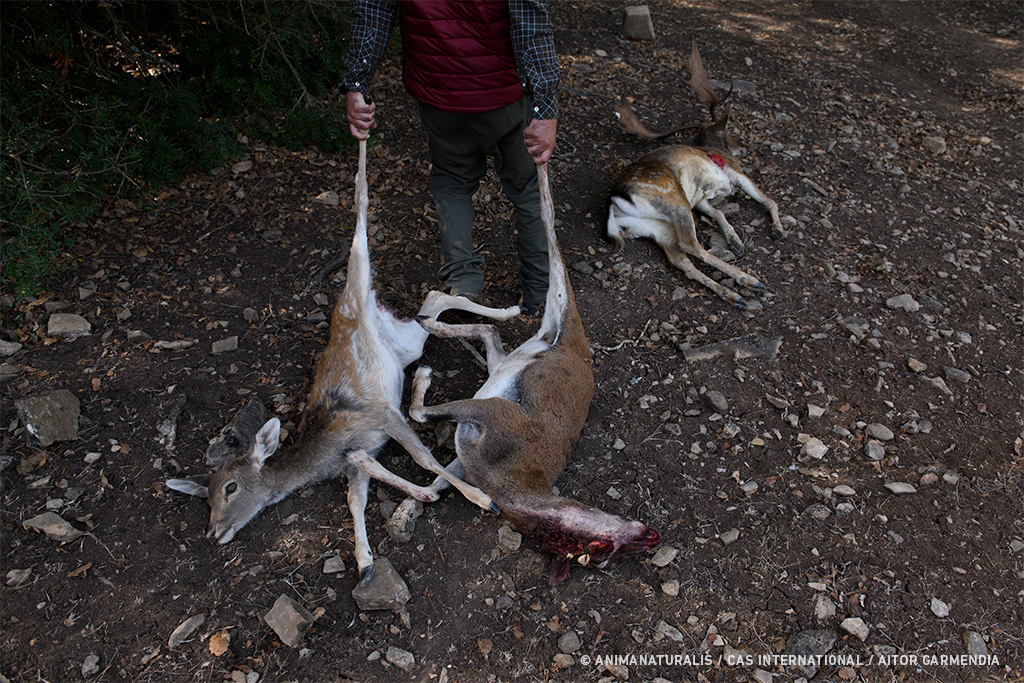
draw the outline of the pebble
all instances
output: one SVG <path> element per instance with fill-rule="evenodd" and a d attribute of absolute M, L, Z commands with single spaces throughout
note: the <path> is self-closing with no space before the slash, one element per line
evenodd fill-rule
<path fill-rule="evenodd" d="M 606 495 L 613 500 L 617 500 L 621 499 L 622 495 L 618 490 L 613 487 L 608 487 L 610 488 L 606 491 Z"/>
<path fill-rule="evenodd" d="M 969 655 L 976 656 L 984 656 L 988 655 L 988 649 L 986 644 L 982 635 L 973 631 L 968 631 L 964 633 L 964 641 Z"/>
<path fill-rule="evenodd" d="M 405 650 L 393 646 L 389 646 L 387 651 L 385 657 L 388 662 L 404 671 L 408 672 L 415 667 L 415 658 L 413 654 Z"/>
<path fill-rule="evenodd" d="M 553 658 L 553 664 L 558 669 L 566 669 L 570 668 L 575 664 L 575 660 L 570 654 L 558 653 Z"/>
<path fill-rule="evenodd" d="M 42 447 L 46 447 L 58 441 L 69 441 L 77 439 L 80 414 L 80 401 L 73 393 L 65 389 L 61 389 L 47 393 L 16 400 L 14 404 L 21 422 Z"/>
<path fill-rule="evenodd" d="M 927 369 L 927 365 L 920 361 L 915 358 L 911 357 L 907 361 L 908 368 L 915 373 L 919 373 L 924 371 Z"/>
<path fill-rule="evenodd" d="M 86 533 L 76 529 L 69 523 L 58 515 L 52 512 L 46 512 L 23 522 L 22 525 L 27 529 L 32 529 L 43 532 L 50 538 L 62 542 L 67 542 L 72 541 Z"/>
<path fill-rule="evenodd" d="M 925 377 L 924 380 L 948 396 L 953 396 L 953 392 L 948 387 L 943 379 L 939 377 Z"/>
<path fill-rule="evenodd" d="M 603 667 L 618 680 L 624 681 L 629 679 L 629 670 L 627 666 L 617 664 L 605 663 Z"/>
<path fill-rule="evenodd" d="M 972 377 L 968 372 L 949 366 L 945 366 L 944 369 L 945 378 L 948 380 L 956 380 L 964 383 L 968 383 Z"/>
<path fill-rule="evenodd" d="M 835 494 L 848 497 L 850 496 L 854 496 L 856 492 L 853 488 L 847 485 L 839 485 L 832 488 Z"/>
<path fill-rule="evenodd" d="M 815 618 L 820 621 L 824 621 L 830 619 L 835 615 L 836 611 L 835 605 L 830 598 L 823 593 L 818 593 L 815 597 L 813 610 Z"/>
<path fill-rule="evenodd" d="M 216 341 L 212 343 L 212 354 L 220 354 L 235 351 L 238 349 L 238 336 L 232 336 L 227 338 Z"/>
<path fill-rule="evenodd" d="M 388 559 L 382 557 L 374 560 L 373 567 L 373 577 L 366 585 L 358 584 L 352 589 L 352 594 L 360 610 L 368 611 L 373 610 L 385 610 L 398 611 L 402 609 L 411 597 L 410 591 L 402 578 L 393 567 Z"/>
<path fill-rule="evenodd" d="M 720 535 L 720 539 L 725 546 L 729 545 L 737 541 L 740 535 L 740 530 L 733 528 L 725 532 Z"/>
<path fill-rule="evenodd" d="M 803 445 L 800 452 L 802 456 L 806 456 L 807 459 L 818 460 L 822 459 L 829 449 L 821 440 L 815 437 L 810 437 Z M 808 460 L 801 460 L 805 462 Z"/>
<path fill-rule="evenodd" d="M 416 520 L 423 512 L 423 502 L 408 496 L 396 509 L 385 524 L 385 528 L 391 539 L 397 543 L 404 543 L 410 541 L 415 530 Z"/>
<path fill-rule="evenodd" d="M 936 155 L 945 153 L 947 147 L 945 139 L 941 137 L 930 136 L 922 138 L 922 146 L 925 151 Z"/>
<path fill-rule="evenodd" d="M 612 448 L 620 451 L 626 448 L 626 444 L 621 438 L 617 438 L 613 444 Z"/>
<path fill-rule="evenodd" d="M 907 494 L 916 493 L 916 489 L 912 484 L 904 482 L 892 482 L 885 484 L 885 488 L 895 494 Z"/>
<path fill-rule="evenodd" d="M 820 503 L 814 503 L 806 508 L 804 512 L 810 515 L 815 519 L 822 521 L 831 516 L 832 512 L 828 507 Z"/>
<path fill-rule="evenodd" d="M 809 418 L 815 419 L 819 418 L 823 416 L 826 409 L 813 404 L 807 404 L 807 414 Z"/>
<path fill-rule="evenodd" d="M 871 439 L 866 441 L 864 449 L 865 454 L 869 459 L 879 461 L 885 457 L 885 446 L 878 441 Z"/>
<path fill-rule="evenodd" d="M 5 356 L 9 356 L 13 355 L 22 349 L 23 345 L 17 342 L 11 342 L 4 340 L 0 340 L 0 355 Z"/>
<path fill-rule="evenodd" d="M 99 663 L 100 659 L 98 655 L 94 654 L 91 654 L 86 657 L 81 666 L 81 672 L 84 677 L 91 677 L 100 671 Z"/>
<path fill-rule="evenodd" d="M 726 415 L 729 411 L 729 405 L 724 395 L 718 391 L 713 390 L 705 393 L 703 398 L 707 406 L 719 414 Z"/>
<path fill-rule="evenodd" d="M 264 622 L 273 629 L 283 643 L 291 647 L 296 647 L 314 622 L 313 615 L 304 607 L 288 595 L 280 595 L 271 608 L 263 617 Z"/>
<path fill-rule="evenodd" d="M 795 671 L 809 678 L 813 678 L 819 670 L 821 658 L 831 650 L 837 639 L 834 630 L 809 630 L 793 634 L 787 641 L 784 654 L 796 656 L 796 661 L 803 663 L 793 666 L 787 666 L 788 670 Z"/>
<path fill-rule="evenodd" d="M 326 574 L 335 574 L 345 571 L 345 564 L 341 557 L 337 555 L 335 555 L 326 559 L 322 571 Z"/>
<path fill-rule="evenodd" d="M 915 312 L 920 309 L 920 305 L 910 294 L 903 294 L 886 300 L 886 304 L 889 308 L 905 310 L 909 312 Z"/>
<path fill-rule="evenodd" d="M 661 545 L 650 560 L 651 564 L 658 567 L 664 567 L 671 563 L 679 553 L 678 549 L 669 545 Z"/>
<path fill-rule="evenodd" d="M 930 609 L 934 615 L 940 618 L 946 618 L 950 612 L 950 607 L 945 602 L 938 598 L 933 597 L 930 602 Z"/>
<path fill-rule="evenodd" d="M 886 426 L 878 423 L 871 423 L 865 429 L 865 434 L 870 437 L 884 442 L 893 440 L 895 436 L 893 432 Z"/>
<path fill-rule="evenodd" d="M 25 583 L 28 579 L 32 572 L 31 567 L 26 569 L 14 569 L 9 571 L 6 575 L 6 585 L 10 587 L 17 587 Z"/>
<path fill-rule="evenodd" d="M 843 620 L 840 625 L 843 630 L 853 635 L 862 641 L 866 640 L 870 632 L 869 627 L 865 624 L 863 620 L 857 617 L 851 617 Z"/>
<path fill-rule="evenodd" d="M 673 579 L 662 583 L 661 589 L 664 594 L 671 597 L 678 597 L 680 590 L 680 581 Z"/>
<path fill-rule="evenodd" d="M 570 630 L 558 638 L 558 647 L 561 652 L 565 654 L 571 654 L 582 648 L 582 642 L 579 636 L 574 630 Z"/>
<path fill-rule="evenodd" d="M 54 313 L 49 316 L 47 323 L 47 336 L 56 337 L 60 337 L 64 339 L 72 339 L 83 336 L 87 336 L 91 334 L 91 324 L 83 317 L 76 314 L 64 313 Z"/>
<path fill-rule="evenodd" d="M 504 552 L 510 553 L 518 551 L 521 547 L 522 535 L 507 524 L 503 524 L 498 531 L 498 546 Z"/>

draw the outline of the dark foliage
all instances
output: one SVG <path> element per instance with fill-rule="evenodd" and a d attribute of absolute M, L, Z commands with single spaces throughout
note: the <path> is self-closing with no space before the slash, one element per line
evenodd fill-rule
<path fill-rule="evenodd" d="M 292 3 L 119 0 L 115 2 L 8 0 L 0 10 L 0 69 L 3 75 L 0 103 L 0 232 L 0 274 L 4 287 L 28 296 L 38 291 L 43 277 L 60 269 L 67 225 L 84 220 L 104 204 L 120 198 L 136 199 L 154 188 L 173 182 L 189 169 L 211 169 L 237 152 L 236 137 L 242 133 L 294 148 L 314 144 L 328 150 L 349 143 L 341 112 L 333 104 L 332 89 L 341 72 L 348 33 L 348 5 L 327 0 Z"/>

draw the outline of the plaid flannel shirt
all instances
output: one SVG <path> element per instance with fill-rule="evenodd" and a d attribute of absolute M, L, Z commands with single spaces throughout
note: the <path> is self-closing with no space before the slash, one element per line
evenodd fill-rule
<path fill-rule="evenodd" d="M 520 81 L 524 92 L 533 104 L 534 119 L 555 119 L 558 115 L 557 91 L 560 75 L 553 37 L 545 3 L 538 0 L 510 0 L 511 36 Z M 346 71 L 342 84 L 344 91 L 359 91 L 366 95 L 368 90 L 368 81 L 379 65 L 398 17 L 398 7 L 395 0 L 355 0 L 352 4 L 353 17 L 350 49 L 344 60 Z"/>

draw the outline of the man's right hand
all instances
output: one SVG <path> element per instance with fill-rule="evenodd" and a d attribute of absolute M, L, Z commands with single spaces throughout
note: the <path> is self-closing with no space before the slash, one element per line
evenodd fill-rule
<path fill-rule="evenodd" d="M 356 139 L 364 140 L 369 137 L 369 130 L 377 126 L 374 116 L 375 110 L 375 105 L 365 103 L 362 92 L 356 91 L 348 91 L 346 95 L 347 118 L 351 133 Z"/>

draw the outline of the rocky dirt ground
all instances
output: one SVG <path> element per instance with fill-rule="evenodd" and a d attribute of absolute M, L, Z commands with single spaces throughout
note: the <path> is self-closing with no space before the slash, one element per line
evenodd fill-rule
<path fill-rule="evenodd" d="M 264 512 L 224 547 L 205 539 L 206 505 L 164 486 L 168 477 L 203 472 L 206 444 L 252 397 L 260 400 L 294 432 L 351 240 L 353 154 L 292 153 L 251 140 L 240 164 L 157 191 L 145 205 L 117 204 L 79 231 L 73 259 L 37 301 L 2 300 L 2 565 L 0 681 L 556 681 L 1019 680 L 1024 676 L 1024 461 L 1021 454 L 1022 205 L 1022 16 L 1018 2 L 651 2 L 655 41 L 621 39 L 621 2 L 552 2 L 564 86 L 559 148 L 551 166 L 561 242 L 593 350 L 596 393 L 584 433 L 558 486 L 563 494 L 660 529 L 662 549 L 597 569 L 577 567 L 560 587 L 547 586 L 548 558 L 457 495 L 424 507 L 409 541 L 394 540 L 383 525 L 402 496 L 374 486 L 368 513 L 371 543 L 404 580 L 411 595 L 395 610 L 360 610 L 351 595 L 356 579 L 344 481 L 311 485 Z M 759 311 L 740 313 L 682 276 L 653 244 L 633 241 L 618 255 L 602 237 L 610 177 L 655 144 L 630 137 L 613 121 L 611 96 L 624 93 L 651 128 L 666 128 L 704 115 L 684 84 L 691 37 L 697 39 L 712 79 L 744 79 L 757 89 L 731 97 L 734 130 L 746 146 L 746 169 L 781 208 L 790 236 L 773 243 L 761 207 L 739 196 L 724 207 L 748 245 L 738 265 L 769 283 Z M 399 314 L 413 314 L 439 267 L 424 142 L 392 52 L 373 89 L 381 124 L 370 161 L 373 259 L 380 298 Z M 499 305 L 518 301 L 508 204 L 491 176 L 479 194 L 479 242 L 488 262 L 488 296 Z M 469 396 L 484 377 L 462 345 L 431 339 L 423 356 L 438 372 L 430 402 Z M 33 399 L 53 393 L 79 408 L 76 436 L 44 446 L 26 432 Z M 316 618 L 292 647 L 262 619 L 282 595 Z M 523 317 L 500 325 L 507 348 L 533 335 L 537 320 Z M 391 444 L 381 462 L 421 483 L 430 480 Z M 417 426 L 425 442 L 445 461 L 453 455 L 446 432 Z M 49 511 L 69 525 L 36 530 L 28 522 Z M 87 324 L 88 336 L 59 336 L 57 324 Z M 701 241 L 717 239 L 704 223 Z"/>

